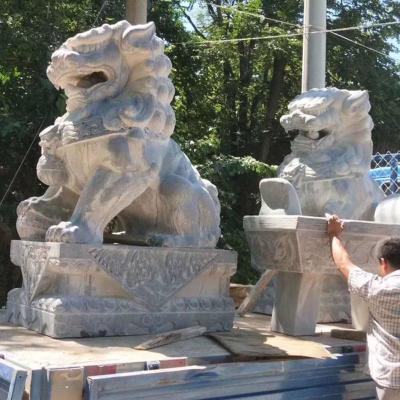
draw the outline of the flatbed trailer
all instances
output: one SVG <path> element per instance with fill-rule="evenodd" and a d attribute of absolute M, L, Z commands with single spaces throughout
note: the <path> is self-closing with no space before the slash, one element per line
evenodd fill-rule
<path fill-rule="evenodd" d="M 238 343 L 230 345 L 207 336 L 192 338 L 149 350 L 137 350 L 133 348 L 150 337 L 134 336 L 66 339 L 54 339 L 4 322 L 0 324 L 0 353 L 7 363 L 14 365 L 18 371 L 26 370 L 26 378 L 24 399 L 41 400 L 100 400 L 149 399 L 157 397 L 164 399 L 341 399 L 374 399 L 374 384 L 364 372 L 366 342 L 334 338 L 330 336 L 331 329 L 352 330 L 347 324 L 318 324 L 316 335 L 298 338 L 277 335 L 269 331 L 269 316 L 257 314 L 250 314 L 236 319 L 233 334 L 238 333 Z M 249 341 L 255 337 L 265 338 L 265 346 L 260 346 Z M 316 358 L 305 356 L 316 353 Z"/>

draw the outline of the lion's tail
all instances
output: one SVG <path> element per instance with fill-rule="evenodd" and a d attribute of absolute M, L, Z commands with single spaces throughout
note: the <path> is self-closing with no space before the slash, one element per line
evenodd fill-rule
<path fill-rule="evenodd" d="M 218 191 L 215 185 L 214 185 L 209 181 L 205 179 L 201 179 L 202 183 L 207 190 L 209 194 L 212 203 L 212 207 L 205 207 L 200 210 L 200 223 L 206 221 L 210 222 L 204 226 L 205 231 L 203 232 L 207 238 L 207 246 L 211 245 L 215 246 L 221 234 L 220 225 L 220 214 L 221 208 L 220 203 L 218 197 Z"/>
<path fill-rule="evenodd" d="M 201 179 L 208 192 L 209 193 L 212 200 L 213 200 L 214 206 L 215 204 L 217 214 L 220 215 L 221 209 L 220 202 L 218 196 L 218 190 L 216 186 L 206 179 L 202 179 L 204 178 Z"/>

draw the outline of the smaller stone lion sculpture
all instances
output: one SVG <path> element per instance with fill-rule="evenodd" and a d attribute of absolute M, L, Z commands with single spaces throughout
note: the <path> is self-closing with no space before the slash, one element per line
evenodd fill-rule
<path fill-rule="evenodd" d="M 382 192 L 368 174 L 372 155 L 371 131 L 374 125 L 368 112 L 371 108 L 367 91 L 354 91 L 326 88 L 324 89 L 314 89 L 297 96 L 289 105 L 289 114 L 282 116 L 280 122 L 286 131 L 293 131 L 297 134 L 292 143 L 292 152 L 285 158 L 278 171 L 279 176 L 288 180 L 296 188 L 304 215 L 323 216 L 327 213 L 337 214 L 346 219 L 372 220 L 376 206 L 384 197 Z"/>
<path fill-rule="evenodd" d="M 163 41 L 156 36 L 154 23 L 132 26 L 126 20 L 113 25 L 104 25 L 79 34 L 67 40 L 53 55 L 47 73 L 50 80 L 56 87 L 64 89 L 67 96 L 67 112 L 39 135 L 42 152 L 37 168 L 38 178 L 49 187 L 43 196 L 30 198 L 19 205 L 17 227 L 20 237 L 25 240 L 82 243 L 102 243 L 104 229 L 112 220 L 116 231 L 124 231 L 130 242 L 151 243 L 165 246 L 214 247 L 220 235 L 220 206 L 216 187 L 202 178 L 176 143 L 170 137 L 175 127 L 175 116 L 170 104 L 174 95 L 174 86 L 168 77 L 171 70 L 171 62 L 164 54 Z M 113 235 L 112 241 L 119 241 L 120 236 Z"/>
<path fill-rule="evenodd" d="M 260 187 L 263 203 L 261 213 L 274 214 L 302 214 L 306 216 L 324 217 L 326 213 L 336 214 L 345 219 L 364 220 L 373 220 L 375 210 L 385 196 L 378 186 L 369 176 L 373 145 L 371 138 L 373 123 L 369 114 L 370 106 L 368 92 L 343 90 L 335 88 L 311 89 L 297 97 L 288 105 L 289 113 L 281 117 L 281 124 L 285 130 L 296 135 L 291 145 L 291 152 L 284 160 L 278 170 L 279 179 L 261 181 Z M 319 322 L 330 322 L 347 319 L 350 314 L 347 288 L 341 277 L 329 277 L 324 277 L 319 318 Z M 274 205 L 271 199 L 278 199 L 281 204 Z"/>

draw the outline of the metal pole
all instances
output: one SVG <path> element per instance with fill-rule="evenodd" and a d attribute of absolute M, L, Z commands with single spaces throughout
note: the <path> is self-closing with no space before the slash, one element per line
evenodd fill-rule
<path fill-rule="evenodd" d="M 304 14 L 303 53 L 302 80 L 302 92 L 306 91 L 313 88 L 321 88 L 325 87 L 326 59 L 326 33 L 317 33 L 309 34 L 312 32 L 326 30 L 326 0 L 304 0 Z"/>
<path fill-rule="evenodd" d="M 147 0 L 126 0 L 126 17 L 127 21 L 134 25 L 139 24 L 145 24 L 147 21 Z"/>
<path fill-rule="evenodd" d="M 390 165 L 390 181 L 389 194 L 393 194 L 397 193 L 398 187 L 397 188 L 398 182 L 398 162 L 395 156 L 391 154 Z"/>

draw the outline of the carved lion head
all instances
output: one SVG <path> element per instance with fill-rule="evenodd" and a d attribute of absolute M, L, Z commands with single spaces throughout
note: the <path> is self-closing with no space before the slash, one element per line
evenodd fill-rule
<path fill-rule="evenodd" d="M 156 36 L 154 23 L 132 26 L 126 21 L 121 21 L 113 25 L 106 24 L 75 36 L 67 40 L 59 49 L 54 52 L 46 74 L 56 88 L 64 89 L 67 96 L 67 112 L 85 109 L 91 114 L 97 114 L 101 116 L 106 129 L 115 131 L 132 127 L 145 128 L 167 136 L 172 134 L 175 122 L 173 110 L 170 106 L 174 93 L 174 87 L 168 76 L 171 70 L 171 63 L 168 57 L 164 55 L 164 45 L 162 40 Z"/>
<path fill-rule="evenodd" d="M 368 114 L 371 107 L 369 100 L 368 92 L 359 90 L 357 91 L 341 90 L 336 88 L 325 88 L 323 89 L 313 89 L 302 94 L 296 97 L 288 106 L 289 113 L 281 117 L 280 121 L 285 131 L 297 134 L 297 140 L 304 142 L 304 147 L 308 142 L 310 148 L 314 148 L 318 147 L 318 142 L 324 141 L 331 143 L 334 141 L 333 136 L 337 139 L 341 136 L 343 141 L 346 136 L 357 132 L 356 125 L 360 128 L 366 128 L 370 132 L 373 126 L 372 121 Z M 349 137 L 346 140 L 356 140 Z"/>

